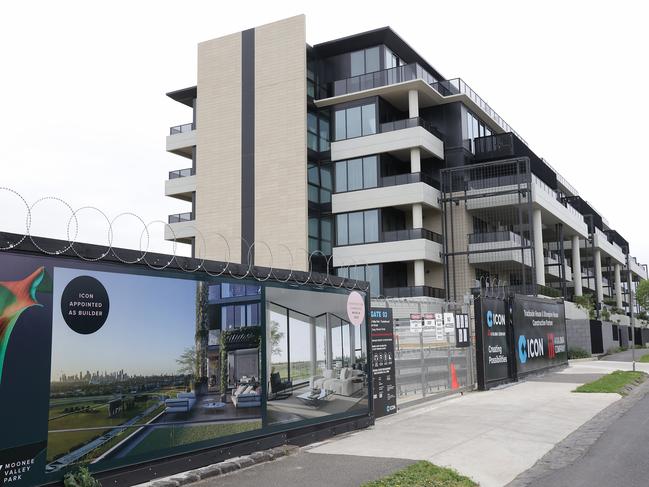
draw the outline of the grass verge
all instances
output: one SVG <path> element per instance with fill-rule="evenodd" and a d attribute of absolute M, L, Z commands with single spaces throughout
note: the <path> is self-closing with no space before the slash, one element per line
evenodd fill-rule
<path fill-rule="evenodd" d="M 646 355 L 642 355 L 639 359 L 638 362 L 647 363 L 649 363 L 649 354 L 644 354 Z"/>
<path fill-rule="evenodd" d="M 647 374 L 643 372 L 623 371 L 617 370 L 598 379 L 592 382 L 584 384 L 576 388 L 574 392 L 591 393 L 618 393 L 622 395 L 626 395 L 631 387 L 641 383 L 646 379 Z"/>
<path fill-rule="evenodd" d="M 381 479 L 365 483 L 360 487 L 475 487 L 479 485 L 475 482 L 451 469 L 439 467 L 426 461 L 420 461 Z"/>

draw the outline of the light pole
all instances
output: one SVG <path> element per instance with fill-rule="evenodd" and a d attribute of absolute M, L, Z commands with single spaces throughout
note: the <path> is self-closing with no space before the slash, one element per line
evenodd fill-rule
<path fill-rule="evenodd" d="M 627 248 L 626 258 L 626 262 L 627 282 L 629 293 L 629 299 L 630 319 L 632 334 L 632 363 L 633 371 L 637 370 L 636 369 L 635 358 L 635 337 L 634 316 L 633 297 L 632 280 L 630 266 L 630 253 Z"/>

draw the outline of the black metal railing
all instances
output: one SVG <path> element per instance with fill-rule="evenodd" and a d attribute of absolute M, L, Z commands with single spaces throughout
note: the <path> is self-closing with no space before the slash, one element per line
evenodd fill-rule
<path fill-rule="evenodd" d="M 190 221 L 194 220 L 194 216 L 193 212 L 186 212 L 184 213 L 169 215 L 168 219 L 168 223 L 177 223 Z"/>
<path fill-rule="evenodd" d="M 440 183 L 432 178 L 429 174 L 418 172 L 416 173 L 408 173 L 381 177 L 379 185 L 382 187 L 387 187 L 422 182 L 438 189 L 440 188 Z"/>
<path fill-rule="evenodd" d="M 411 117 L 413 118 L 404 119 L 380 124 L 379 132 L 383 133 L 410 128 L 421 127 L 428 131 L 441 140 L 443 140 L 443 135 L 429 122 L 420 117 Z"/>
<path fill-rule="evenodd" d="M 409 229 L 390 231 L 385 231 L 381 233 L 381 242 L 386 242 L 401 241 L 417 239 L 425 239 L 436 242 L 443 245 L 443 237 L 439 234 L 423 228 L 415 228 L 413 229 Z"/>
<path fill-rule="evenodd" d="M 170 135 L 172 135 L 191 132 L 194 128 L 194 124 L 192 123 L 189 123 L 185 124 L 174 126 L 170 128 Z"/>
<path fill-rule="evenodd" d="M 446 293 L 444 289 L 436 288 L 428 286 L 407 286 L 403 287 L 396 287 L 384 288 L 384 296 L 389 297 L 403 298 L 410 297 L 429 297 L 442 299 L 446 299 Z"/>
<path fill-rule="evenodd" d="M 369 89 L 381 87 L 417 79 L 421 79 L 430 85 L 438 81 L 437 79 L 420 66 L 418 62 L 364 74 L 329 83 L 327 91 L 327 96 L 339 96 Z"/>
<path fill-rule="evenodd" d="M 511 231 L 497 231 L 495 232 L 474 233 L 468 235 L 469 239 L 469 244 L 477 244 L 498 242 L 513 241 L 519 246 L 523 246 L 525 247 L 530 246 L 530 241 Z"/>
<path fill-rule="evenodd" d="M 169 179 L 173 179 L 182 178 L 195 175 L 195 171 L 194 168 L 187 168 L 178 170 L 170 171 L 169 174 Z"/>

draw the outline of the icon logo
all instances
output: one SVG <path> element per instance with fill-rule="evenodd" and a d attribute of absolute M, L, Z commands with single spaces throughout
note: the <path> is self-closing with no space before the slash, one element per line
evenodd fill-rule
<path fill-rule="evenodd" d="M 525 336 L 523 335 L 522 334 L 519 338 L 518 343 L 518 350 L 520 362 L 523 364 L 526 363 L 527 359 L 527 341 Z"/>
<path fill-rule="evenodd" d="M 494 325 L 498 325 L 505 326 L 506 322 L 505 315 L 503 314 L 494 313 L 489 309 L 486 314 L 486 319 L 487 325 L 490 329 Z"/>
<path fill-rule="evenodd" d="M 548 335 L 548 358 L 552 359 L 557 357 L 556 356 L 556 352 L 554 342 L 554 334 L 550 333 Z"/>
<path fill-rule="evenodd" d="M 491 310 L 489 310 L 488 312 L 487 310 L 486 318 L 488 327 L 491 328 L 493 325 L 493 314 Z"/>

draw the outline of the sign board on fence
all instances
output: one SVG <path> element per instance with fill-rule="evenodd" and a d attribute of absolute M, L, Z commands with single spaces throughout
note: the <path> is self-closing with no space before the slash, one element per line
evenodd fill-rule
<path fill-rule="evenodd" d="M 517 370 L 519 374 L 541 369 L 567 362 L 565 309 L 562 301 L 516 295 L 512 304 L 512 318 L 514 329 L 514 341 Z"/>
<path fill-rule="evenodd" d="M 424 323 L 424 327 L 427 328 L 431 328 L 435 326 L 435 317 L 433 313 L 426 313 L 423 315 Z"/>
<path fill-rule="evenodd" d="M 446 312 L 443 314 L 444 324 L 444 329 L 445 333 L 453 333 L 455 326 L 455 324 L 454 313 L 450 312 Z"/>
<path fill-rule="evenodd" d="M 456 314 L 455 317 L 456 321 L 455 325 L 456 347 L 468 347 L 470 343 L 469 336 L 469 315 L 465 314 Z"/>
<path fill-rule="evenodd" d="M 397 412 L 396 399 L 396 387 L 394 353 L 394 334 L 391 308 L 370 308 L 370 324 L 372 359 L 373 385 L 373 401 L 375 417 L 380 417 Z"/>
<path fill-rule="evenodd" d="M 436 334 L 435 336 L 436 340 L 442 341 L 445 339 L 444 334 L 444 321 L 443 314 L 441 313 L 435 313 L 435 330 Z"/>
<path fill-rule="evenodd" d="M 476 349 L 477 359 L 478 385 L 481 390 L 488 389 L 492 384 L 504 381 L 511 377 L 510 359 L 511 361 L 510 346 L 508 339 L 508 321 L 505 301 L 501 299 L 482 297 L 475 301 L 475 321 L 477 345 Z"/>
<path fill-rule="evenodd" d="M 410 316 L 410 331 L 413 332 L 417 332 L 417 333 L 421 331 L 423 326 L 422 317 L 423 316 L 419 313 L 411 313 Z"/>

